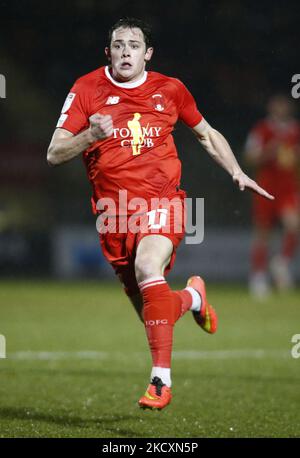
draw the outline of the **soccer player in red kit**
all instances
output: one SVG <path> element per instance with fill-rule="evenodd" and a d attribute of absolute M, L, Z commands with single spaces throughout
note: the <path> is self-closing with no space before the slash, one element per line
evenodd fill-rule
<path fill-rule="evenodd" d="M 300 188 L 299 184 L 300 148 L 300 123 L 293 117 L 293 102 L 283 95 L 276 95 L 270 98 L 267 106 L 268 114 L 266 118 L 261 120 L 253 127 L 247 139 L 245 151 L 247 162 L 256 168 L 257 182 L 262 186 L 273 190 L 275 200 L 271 202 L 254 196 L 253 207 L 254 239 L 251 260 L 252 268 L 249 285 L 251 292 L 258 297 L 266 295 L 270 289 L 268 277 L 268 244 L 276 223 L 281 222 L 283 229 L 283 235 L 281 253 L 274 256 L 270 264 L 270 270 L 276 287 L 281 290 L 291 287 L 293 283 L 290 270 L 290 263 L 296 250 L 299 234 L 300 220 L 299 216 L 300 206 L 299 194 Z"/>
<path fill-rule="evenodd" d="M 123 284 L 126 292 L 144 323 L 153 363 L 149 385 L 146 392 L 138 402 L 141 408 L 161 409 L 171 401 L 171 360 L 173 329 L 175 323 L 186 311 L 191 310 L 198 325 L 207 332 L 214 333 L 217 328 L 217 315 L 207 301 L 204 281 L 201 277 L 193 276 L 188 281 L 187 287 L 181 291 L 172 291 L 165 279 L 165 275 L 171 268 L 174 262 L 176 249 L 184 236 L 184 220 L 179 230 L 175 230 L 176 213 L 183 211 L 185 194 L 180 188 L 181 164 L 178 158 L 172 135 L 174 126 L 179 118 L 193 130 L 199 141 L 213 158 L 228 171 L 241 190 L 249 188 L 268 198 L 273 199 L 268 193 L 242 172 L 225 138 L 209 125 L 198 110 L 194 99 L 182 82 L 155 72 L 147 72 L 144 67 L 151 58 L 153 50 L 148 26 L 138 19 L 125 18 L 118 21 L 110 30 L 108 46 L 105 50 L 110 65 L 98 69 L 78 79 L 67 98 L 48 150 L 47 160 L 53 166 L 70 160 L 82 153 L 93 190 L 92 204 L 95 211 L 103 212 L 102 199 L 115 202 L 118 226 L 131 217 L 132 209 L 120 204 L 120 191 L 126 191 L 129 202 L 138 197 L 147 203 L 157 198 L 177 202 L 177 211 L 158 207 L 146 213 L 149 218 L 146 230 L 111 231 L 100 233 L 100 240 L 103 252 Z M 157 210 L 160 215 L 159 223 L 149 221 Z M 162 231 L 164 218 L 168 220 L 170 231 Z"/>

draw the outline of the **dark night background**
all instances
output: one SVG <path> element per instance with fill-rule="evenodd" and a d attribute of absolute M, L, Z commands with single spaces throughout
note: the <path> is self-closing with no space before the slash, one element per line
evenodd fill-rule
<path fill-rule="evenodd" d="M 41 273 L 49 271 L 51 249 L 48 242 L 57 225 L 66 224 L 86 224 L 94 228 L 94 219 L 89 206 L 90 190 L 80 158 L 58 168 L 48 168 L 46 161 L 46 152 L 66 95 L 76 78 L 106 63 L 104 50 L 109 27 L 124 15 L 139 17 L 149 22 L 153 27 L 155 53 L 149 69 L 180 78 L 188 87 L 196 99 L 200 110 L 211 124 L 225 135 L 239 160 L 243 165 L 243 147 L 247 133 L 253 124 L 264 115 L 266 100 L 277 91 L 290 95 L 292 74 L 299 73 L 299 1 L 196 1 L 125 1 L 67 0 L 63 2 L 19 1 L 0 1 L 0 73 L 6 77 L 7 97 L 0 100 L 0 229 L 1 233 L 0 264 L 2 273 L 24 271 L 24 264 L 29 272 Z M 190 196 L 205 197 L 206 226 L 220 228 L 251 227 L 250 194 L 240 192 L 232 185 L 231 178 L 209 158 L 186 127 L 177 124 L 175 137 L 183 168 L 182 186 Z M 31 253 L 26 262 L 16 261 L 21 251 Z"/>

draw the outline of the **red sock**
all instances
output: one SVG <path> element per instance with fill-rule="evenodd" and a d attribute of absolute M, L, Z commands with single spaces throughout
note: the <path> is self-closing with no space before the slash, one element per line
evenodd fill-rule
<path fill-rule="evenodd" d="M 180 318 L 191 308 L 193 301 L 193 300 L 192 296 L 190 292 L 186 290 L 182 290 L 178 291 L 172 291 L 173 298 L 176 316 L 176 321 Z"/>
<path fill-rule="evenodd" d="M 139 283 L 139 287 L 143 298 L 144 308 L 144 319 L 145 327 L 153 362 L 153 366 L 171 368 L 171 358 L 173 338 L 173 329 L 178 313 L 178 307 L 174 306 L 173 294 L 167 283 L 163 277 L 156 277 Z"/>
<path fill-rule="evenodd" d="M 255 272 L 262 271 L 266 270 L 267 264 L 267 248 L 266 243 L 262 242 L 256 242 L 253 247 L 252 250 L 251 260 L 252 266 L 252 270 Z"/>
<path fill-rule="evenodd" d="M 282 256 L 289 259 L 293 256 L 296 250 L 298 242 L 298 235 L 292 232 L 287 232 L 284 236 L 283 240 L 282 251 Z"/>

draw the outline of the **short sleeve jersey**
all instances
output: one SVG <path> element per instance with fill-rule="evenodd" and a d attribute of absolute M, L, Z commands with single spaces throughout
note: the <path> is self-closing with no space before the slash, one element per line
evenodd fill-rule
<path fill-rule="evenodd" d="M 120 190 L 126 190 L 128 199 L 140 197 L 148 201 L 153 197 L 171 197 L 179 188 L 181 175 L 181 165 L 173 139 L 172 132 L 179 118 L 189 127 L 195 127 L 203 118 L 197 107 L 194 98 L 182 82 L 177 79 L 166 76 L 156 72 L 145 72 L 141 81 L 130 83 L 119 83 L 113 80 L 108 67 L 102 67 L 76 80 L 66 99 L 57 127 L 65 129 L 76 135 L 89 127 L 89 117 L 96 113 L 112 116 L 114 129 L 111 137 L 95 142 L 90 148 L 83 152 L 83 157 L 87 170 L 88 176 L 93 188 L 93 196 L 92 201 L 94 209 L 99 198 L 111 198 L 118 205 Z"/>

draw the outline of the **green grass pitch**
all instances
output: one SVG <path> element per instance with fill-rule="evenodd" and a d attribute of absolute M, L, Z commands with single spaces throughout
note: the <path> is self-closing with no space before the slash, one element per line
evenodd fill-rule
<path fill-rule="evenodd" d="M 212 337 L 197 327 L 189 312 L 176 324 L 172 378 L 174 396 L 171 404 L 163 411 L 141 411 L 136 402 L 146 389 L 151 365 L 143 327 L 118 284 L 95 283 L 15 282 L 0 282 L 0 333 L 6 337 L 7 359 L 0 359 L 0 437 L 60 437 L 153 438 L 176 437 L 180 438 L 211 437 L 300 437 L 300 359 L 291 358 L 292 336 L 300 333 L 300 290 L 283 295 L 274 295 L 264 302 L 255 302 L 242 287 L 208 285 L 208 297 L 219 313 L 219 331 Z"/>

